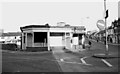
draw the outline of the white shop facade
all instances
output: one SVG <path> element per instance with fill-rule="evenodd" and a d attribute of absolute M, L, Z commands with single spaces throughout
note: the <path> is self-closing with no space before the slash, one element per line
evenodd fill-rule
<path fill-rule="evenodd" d="M 83 35 L 84 37 L 85 31 L 85 27 L 83 26 L 50 26 L 47 24 L 45 25 L 30 25 L 22 27 L 20 27 L 22 34 L 22 39 L 21 46 L 22 44 L 21 48 L 24 50 L 34 48 L 32 49 L 37 48 L 39 49 L 37 50 L 42 50 L 39 48 L 47 48 L 48 52 L 49 51 L 51 47 L 58 47 L 58 46 L 67 48 L 68 49 L 73 49 L 74 44 L 75 45 L 79 45 L 77 46 L 81 45 L 81 40 Z"/>

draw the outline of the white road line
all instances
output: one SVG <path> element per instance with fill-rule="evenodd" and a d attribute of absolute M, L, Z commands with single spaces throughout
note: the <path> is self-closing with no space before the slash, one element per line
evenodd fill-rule
<path fill-rule="evenodd" d="M 87 64 L 84 59 L 88 57 L 84 57 L 80 59 L 82 62 L 82 63 Z"/>
<path fill-rule="evenodd" d="M 92 65 L 90 64 L 85 63 L 73 62 L 68 62 L 63 59 L 59 59 L 61 60 L 56 60 L 57 62 L 61 62 L 65 63 L 76 64 L 87 65 Z M 52 59 L 52 61 L 53 61 L 53 60 Z M 55 60 L 54 60 L 54 61 L 55 61 Z"/>
<path fill-rule="evenodd" d="M 86 65 L 90 65 L 92 64 L 88 64 L 86 63 L 87 64 L 75 62 L 68 62 L 64 61 L 64 63 L 76 64 Z"/>
<path fill-rule="evenodd" d="M 112 65 L 110 63 L 103 59 L 101 59 L 107 66 L 112 67 Z"/>
<path fill-rule="evenodd" d="M 65 57 L 62 59 L 69 59 L 76 58 L 78 57 Z"/>
<path fill-rule="evenodd" d="M 59 60 L 63 62 L 64 60 L 65 59 L 61 59 Z"/>
<path fill-rule="evenodd" d="M 89 57 L 84 57 L 80 59 L 82 62 L 82 64 L 87 65 L 93 65 L 91 64 L 86 63 L 84 59 Z"/>
<path fill-rule="evenodd" d="M 66 63 L 77 64 L 83 64 L 83 63 L 71 62 L 63 62 Z"/>

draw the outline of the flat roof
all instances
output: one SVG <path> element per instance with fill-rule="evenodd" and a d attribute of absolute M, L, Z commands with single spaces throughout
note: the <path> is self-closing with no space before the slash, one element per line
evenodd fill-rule
<path fill-rule="evenodd" d="M 19 27 L 23 29 L 26 28 L 49 28 L 49 25 L 26 25 L 28 26 L 21 27 Z"/>
<path fill-rule="evenodd" d="M 0 36 L 5 36 L 3 37 L 8 36 L 21 36 L 21 32 L 9 32 L 7 33 L 1 33 L 3 34 Z"/>
<path fill-rule="evenodd" d="M 44 24 L 46 25 L 29 25 L 22 27 L 20 27 L 21 31 L 22 29 L 31 28 L 72 28 L 75 29 L 73 28 L 83 30 L 87 29 L 83 26 L 49 26 L 49 24 Z"/>

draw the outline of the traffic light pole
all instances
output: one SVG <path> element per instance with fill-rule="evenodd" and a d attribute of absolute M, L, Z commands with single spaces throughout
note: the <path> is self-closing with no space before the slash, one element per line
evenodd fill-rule
<path fill-rule="evenodd" d="M 103 59 L 107 58 L 105 59 L 112 57 L 111 53 L 110 55 L 109 52 L 108 48 L 107 35 L 108 37 L 107 28 L 107 21 L 108 13 L 108 9 L 106 12 L 106 0 L 104 0 L 104 7 L 106 14 L 105 18 L 104 16 L 105 20 L 105 43 L 106 49 L 104 55 L 103 53 L 99 54 L 94 54 L 93 57 L 98 58 L 105 58 Z M 110 65 L 110 67 L 111 67 L 111 66 Z"/>
<path fill-rule="evenodd" d="M 108 55 L 108 46 L 107 35 L 108 35 L 107 30 L 107 17 L 105 15 L 105 39 L 106 51 L 105 55 Z M 104 0 L 104 5 L 105 13 L 106 15 L 106 0 Z"/>

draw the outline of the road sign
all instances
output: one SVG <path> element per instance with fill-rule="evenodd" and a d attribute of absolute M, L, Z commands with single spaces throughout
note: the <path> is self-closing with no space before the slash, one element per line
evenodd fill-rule
<path fill-rule="evenodd" d="M 105 30 L 105 24 L 104 20 L 98 20 L 96 24 L 98 25 L 96 26 L 100 29 L 98 30 Z"/>

